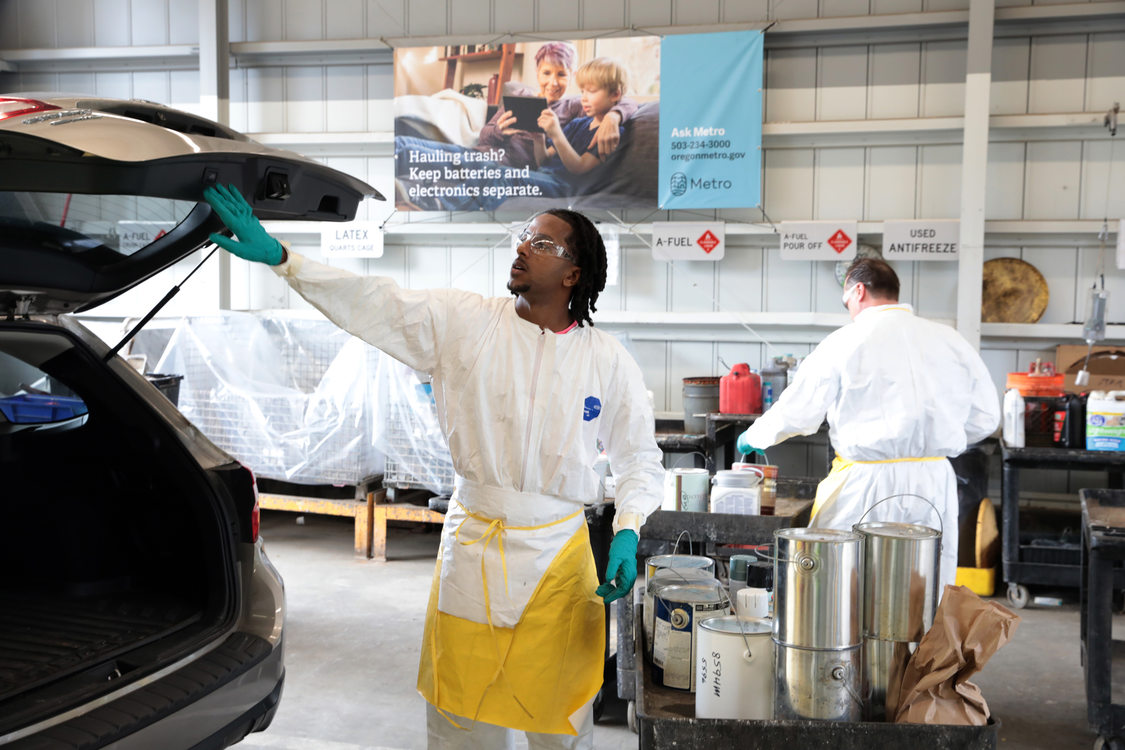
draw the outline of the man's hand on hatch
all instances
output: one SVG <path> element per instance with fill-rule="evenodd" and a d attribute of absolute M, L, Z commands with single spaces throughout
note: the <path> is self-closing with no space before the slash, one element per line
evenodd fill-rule
<path fill-rule="evenodd" d="M 606 570 L 606 582 L 597 587 L 595 592 L 607 604 L 626 595 L 633 588 L 637 575 L 636 557 L 638 541 L 637 533 L 629 529 L 622 529 L 615 534 L 610 545 Z"/>
<path fill-rule="evenodd" d="M 251 207 L 235 187 L 218 185 L 205 188 L 202 196 L 212 207 L 226 226 L 235 234 L 236 240 L 217 233 L 210 234 L 210 240 L 235 255 L 249 261 L 277 265 L 283 261 L 285 254 L 283 247 L 277 239 L 268 234 L 257 218 L 253 215 Z"/>

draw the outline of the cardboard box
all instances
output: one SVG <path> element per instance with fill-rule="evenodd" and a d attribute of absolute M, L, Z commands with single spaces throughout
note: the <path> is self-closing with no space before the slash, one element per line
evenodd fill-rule
<path fill-rule="evenodd" d="M 1125 391 L 1092 393 L 1087 401 L 1086 436 L 1086 450 L 1105 451 L 1125 451 Z"/>
<path fill-rule="evenodd" d="M 1064 390 L 1071 393 L 1079 393 L 1097 390 L 1125 390 L 1125 347 L 1105 346 L 1094 346 L 1088 363 L 1089 383 L 1085 386 L 1075 386 L 1075 378 L 1085 362 L 1088 347 L 1084 345 L 1058 345 L 1056 352 L 1056 372 L 1064 375 Z"/>

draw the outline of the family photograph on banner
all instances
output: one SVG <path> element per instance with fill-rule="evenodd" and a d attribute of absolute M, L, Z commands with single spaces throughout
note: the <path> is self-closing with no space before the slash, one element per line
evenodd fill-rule
<path fill-rule="evenodd" d="M 561 197 L 573 208 L 656 208 L 659 160 L 660 38 L 630 38 L 402 48 L 394 50 L 395 201 L 398 210 L 534 210 L 558 205 Z"/>

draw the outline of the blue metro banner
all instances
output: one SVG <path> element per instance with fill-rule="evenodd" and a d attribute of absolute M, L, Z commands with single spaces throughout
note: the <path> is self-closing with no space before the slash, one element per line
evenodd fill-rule
<path fill-rule="evenodd" d="M 759 206 L 761 195 L 761 171 L 763 35 L 759 30 L 666 36 L 661 43 L 661 110 L 659 140 L 658 198 L 660 209 L 735 208 Z"/>

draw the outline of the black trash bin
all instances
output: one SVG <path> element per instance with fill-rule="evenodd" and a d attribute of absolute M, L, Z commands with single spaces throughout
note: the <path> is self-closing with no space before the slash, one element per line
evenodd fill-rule
<path fill-rule="evenodd" d="M 960 455 L 949 459 L 954 470 L 957 482 L 959 514 L 958 512 L 959 567 L 975 567 L 974 552 L 976 546 L 977 520 L 981 502 L 988 494 L 990 462 L 995 449 L 995 444 L 991 442 L 982 442 L 971 445 Z"/>
<path fill-rule="evenodd" d="M 145 373 L 146 379 L 160 390 L 169 400 L 174 405 L 178 407 L 178 400 L 180 388 L 180 384 L 183 379 L 184 375 L 172 374 Z"/>

